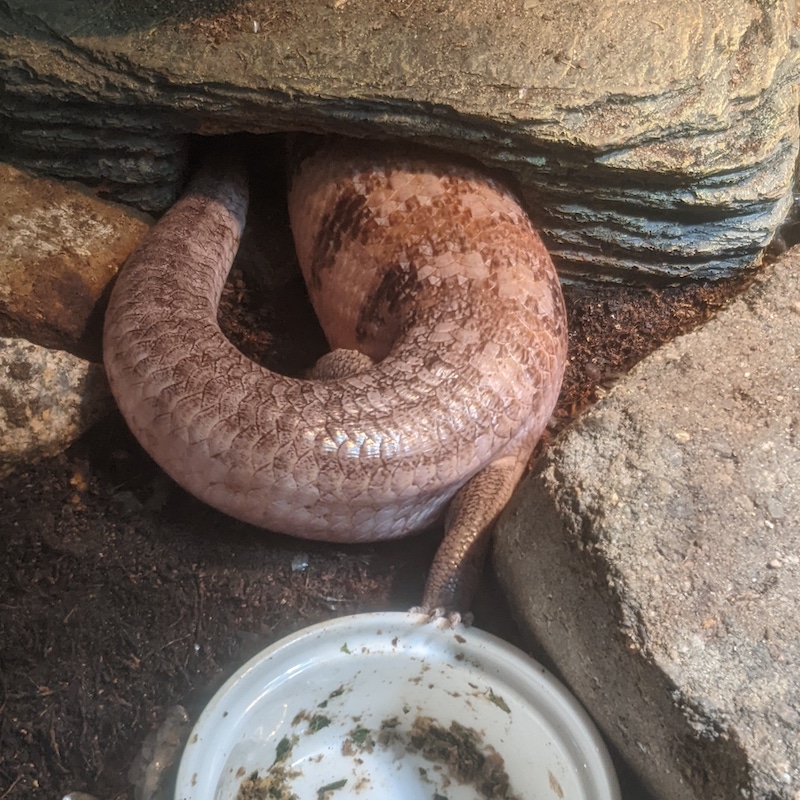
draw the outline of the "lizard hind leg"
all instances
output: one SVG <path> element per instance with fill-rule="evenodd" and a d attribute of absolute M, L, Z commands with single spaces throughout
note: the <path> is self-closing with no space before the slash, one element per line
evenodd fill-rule
<path fill-rule="evenodd" d="M 357 350 L 351 349 L 338 348 L 320 357 L 307 374 L 308 378 L 318 380 L 333 380 L 357 374 L 374 366 L 375 362 L 371 357 Z"/>
<path fill-rule="evenodd" d="M 426 614 L 430 619 L 454 626 L 463 620 L 468 624 L 472 616 L 468 611 L 483 570 L 494 525 L 510 498 L 527 461 L 516 454 L 502 457 L 491 463 L 473 477 L 459 490 L 450 503 L 446 514 L 444 538 L 434 557 L 425 588 L 421 605 L 411 611 Z"/>

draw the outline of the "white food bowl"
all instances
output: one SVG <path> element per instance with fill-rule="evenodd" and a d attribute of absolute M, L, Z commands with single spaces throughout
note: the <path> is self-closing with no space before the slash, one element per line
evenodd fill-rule
<path fill-rule="evenodd" d="M 408 613 L 375 613 L 345 617 L 306 628 L 261 652 L 229 679 L 206 707 L 189 737 L 177 778 L 175 800 L 233 800 L 237 798 L 279 800 L 480 800 L 497 797 L 518 800 L 619 800 L 619 788 L 606 750 L 591 721 L 576 701 L 542 666 L 502 640 L 474 628 L 443 629 Z"/>

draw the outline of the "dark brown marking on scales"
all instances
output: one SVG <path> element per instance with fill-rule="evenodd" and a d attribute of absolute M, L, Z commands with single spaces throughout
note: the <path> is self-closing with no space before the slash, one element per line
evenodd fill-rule
<path fill-rule="evenodd" d="M 377 288 L 361 307 L 355 329 L 356 338 L 360 343 L 376 336 L 380 330 L 388 330 L 389 334 L 384 337 L 389 341 L 393 341 L 407 328 L 415 322 L 413 311 L 402 318 L 401 313 L 419 285 L 417 270 L 413 263 L 404 267 L 396 263 L 387 268 Z"/>
<path fill-rule="evenodd" d="M 322 284 L 322 273 L 334 266 L 338 254 L 345 238 L 351 238 L 359 232 L 364 230 L 368 212 L 366 208 L 367 196 L 354 189 L 342 192 L 333 209 L 324 216 L 315 237 L 310 269 L 311 283 L 315 289 L 320 289 Z"/>

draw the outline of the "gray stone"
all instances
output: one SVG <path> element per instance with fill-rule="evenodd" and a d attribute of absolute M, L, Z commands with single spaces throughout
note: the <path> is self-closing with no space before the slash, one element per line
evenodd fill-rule
<path fill-rule="evenodd" d="M 15 161 L 54 175 L 98 182 L 117 197 L 156 211 L 171 203 L 183 175 L 188 134 L 306 130 L 379 138 L 397 137 L 469 155 L 512 172 L 567 275 L 618 280 L 724 276 L 755 261 L 789 209 L 798 138 L 798 42 L 793 1 L 755 3 L 750 0 L 669 0 L 584 0 L 567 4 L 554 0 L 389 0 L 297 0 L 269 3 L 120 3 L 109 0 L 7 0 L 0 4 L 0 67 L 5 82 L 0 97 L 0 131 Z"/>
<path fill-rule="evenodd" d="M 25 338 L 44 346 L 70 350 L 100 360 L 100 319 L 98 308 L 112 278 L 147 230 L 149 222 L 131 211 L 102 201 L 75 187 L 37 178 L 0 162 L 0 185 L 3 189 L 0 199 L 0 336 Z"/>
<path fill-rule="evenodd" d="M 113 404 L 102 367 L 61 351 L 50 350 L 21 339 L 0 338 L 0 479 L 16 469 L 61 452 L 112 408 Z"/>
<path fill-rule="evenodd" d="M 607 735 L 661 800 L 729 800 L 733 798 L 800 799 L 800 316 L 800 248 L 795 248 L 762 273 L 749 290 L 700 330 L 673 341 L 642 362 L 550 449 L 534 476 L 527 480 L 499 524 L 494 555 L 497 571 L 527 632 L 541 643 Z"/>

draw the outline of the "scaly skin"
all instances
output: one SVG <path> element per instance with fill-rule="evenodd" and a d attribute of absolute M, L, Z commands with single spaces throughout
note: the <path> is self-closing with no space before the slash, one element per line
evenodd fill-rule
<path fill-rule="evenodd" d="M 239 242 L 247 204 L 246 174 L 235 161 L 204 167 L 175 206 L 150 231 L 118 277 L 106 316 L 103 353 L 113 393 L 132 431 L 157 462 L 188 491 L 227 514 L 265 528 L 306 538 L 343 542 L 377 541 L 406 535 L 436 523 L 448 507 L 445 538 L 435 558 L 421 605 L 427 610 L 466 611 L 483 560 L 492 524 L 508 499 L 555 405 L 565 364 L 566 322 L 560 287 L 552 262 L 527 216 L 508 189 L 474 169 L 384 148 L 333 142 L 301 161 L 293 177 L 288 206 L 297 252 L 313 305 L 334 352 L 320 363 L 315 379 L 300 380 L 273 373 L 247 359 L 228 342 L 215 322 L 219 298 Z"/>

